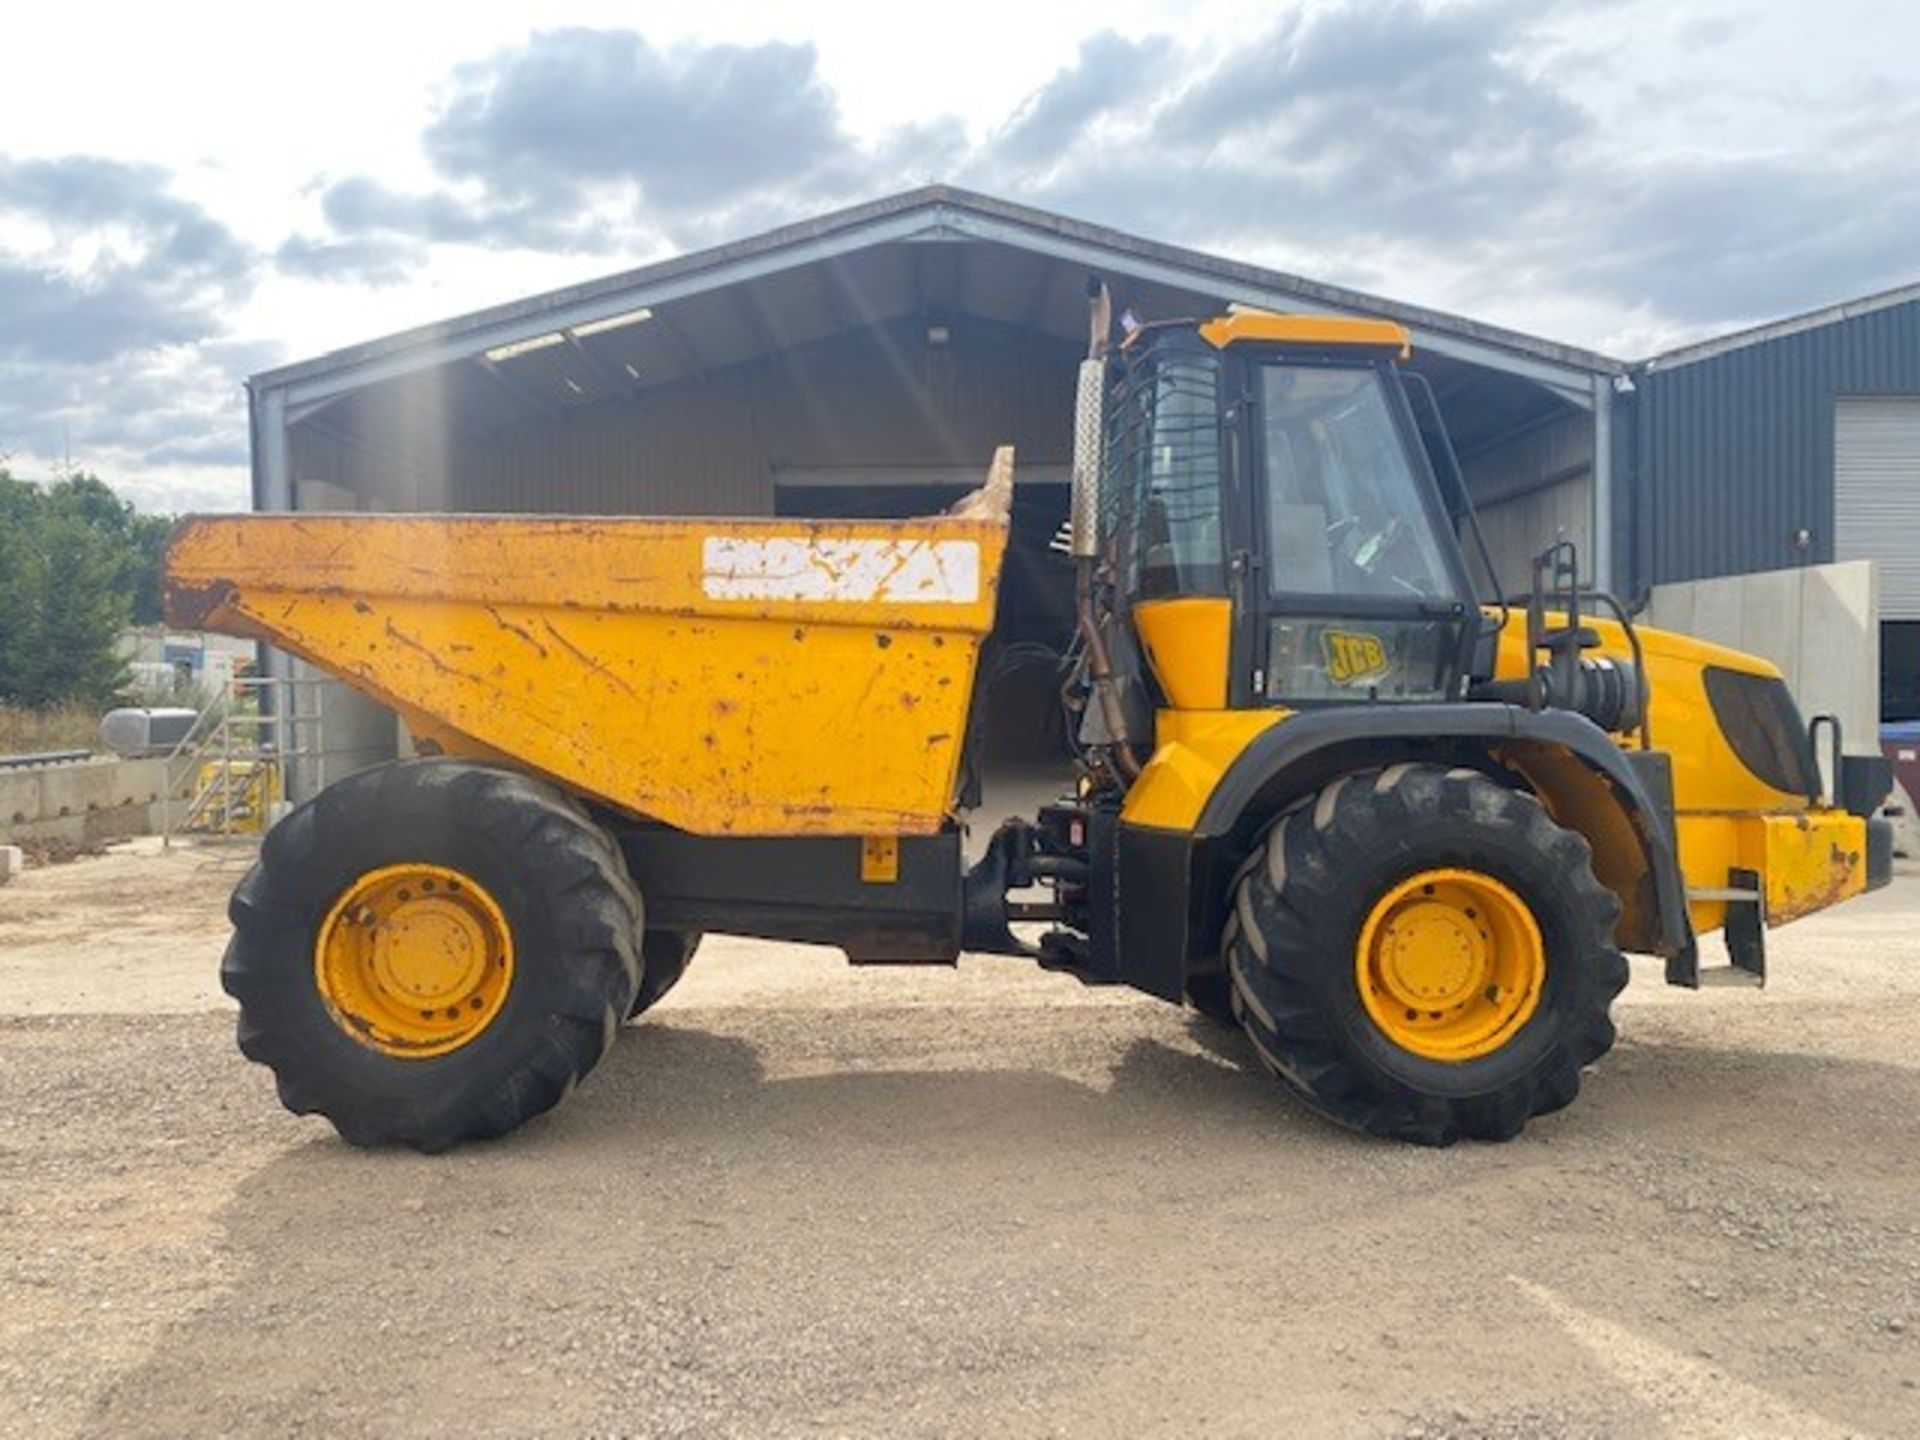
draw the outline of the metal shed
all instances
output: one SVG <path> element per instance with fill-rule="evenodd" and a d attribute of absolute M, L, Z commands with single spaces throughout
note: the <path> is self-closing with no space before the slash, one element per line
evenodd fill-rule
<path fill-rule="evenodd" d="M 1638 586 L 1865 558 L 1876 562 L 1882 651 L 1883 711 L 1890 717 L 1920 714 L 1920 285 L 1910 285 L 1667 353 L 1635 367 L 1633 421 L 1637 429 L 1630 509 L 1633 513 L 1630 570 Z"/>
<path fill-rule="evenodd" d="M 1157 242 L 949 187 L 934 185 L 727 245 L 437 323 L 252 377 L 254 508 L 641 513 L 906 513 L 936 505 L 977 476 L 996 442 L 1017 446 L 1023 498 L 1002 612 L 1006 640 L 1037 644 L 1068 629 L 1064 572 L 1052 571 L 1044 542 L 1065 511 L 1075 362 L 1085 346 L 1084 279 L 1095 271 L 1144 319 L 1215 313 L 1232 302 L 1291 312 L 1378 316 L 1404 323 L 1446 413 L 1509 590 L 1524 583 L 1526 558 L 1562 533 L 1576 539 L 1593 572 L 1610 580 L 1621 522 L 1614 508 L 1615 394 L 1626 367 L 1602 356 L 1453 316 Z M 340 707 L 351 760 L 391 752 L 392 722 Z"/>

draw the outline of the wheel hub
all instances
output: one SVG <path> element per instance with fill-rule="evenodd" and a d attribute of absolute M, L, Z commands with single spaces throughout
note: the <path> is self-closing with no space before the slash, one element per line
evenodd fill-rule
<path fill-rule="evenodd" d="M 1483 872 L 1451 867 L 1422 871 L 1391 887 L 1370 909 L 1356 946 L 1356 977 L 1364 1007 L 1380 1031 L 1398 1047 L 1425 1058 L 1460 1062 L 1487 1054 L 1509 1041 L 1535 1011 L 1546 976 L 1545 949 L 1538 926 L 1527 904 L 1505 883 Z"/>
<path fill-rule="evenodd" d="M 482 886 L 454 869 L 426 864 L 388 866 L 362 875 L 339 897 L 319 931 L 315 946 L 315 980 L 334 1022 L 360 1044 L 398 1058 L 425 1058 L 444 1054 L 471 1042 L 493 1022 L 512 984 L 513 940 L 503 911 Z"/>
<path fill-rule="evenodd" d="M 449 901 L 430 897 L 399 908 L 387 922 L 376 929 L 373 940 L 372 967 L 385 992 L 436 1008 L 465 999 L 483 974 L 486 956 L 486 934 L 472 913 Z"/>
<path fill-rule="evenodd" d="M 1422 900 L 1388 917 L 1380 938 L 1382 978 L 1388 991 L 1406 1006 L 1450 1009 L 1464 1002 L 1480 986 L 1489 959 L 1485 934 L 1450 906 Z"/>

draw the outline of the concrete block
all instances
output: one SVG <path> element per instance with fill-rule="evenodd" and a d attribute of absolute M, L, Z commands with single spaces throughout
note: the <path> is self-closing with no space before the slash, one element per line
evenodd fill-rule
<path fill-rule="evenodd" d="M 14 845 L 0 845 L 0 885 L 4 885 L 24 870 L 24 853 L 21 847 Z"/>
<path fill-rule="evenodd" d="M 1802 664 L 1796 694 L 1806 714 L 1832 713 L 1840 717 L 1849 752 L 1878 754 L 1879 686 L 1878 625 L 1872 601 L 1872 581 L 1868 562 L 1850 562 L 1807 572 L 1802 615 Z"/>
<path fill-rule="evenodd" d="M 1739 588 L 1739 634 L 1730 642 L 1746 652 L 1765 657 L 1777 665 L 1788 679 L 1791 688 L 1801 671 L 1804 626 L 1803 621 L 1804 571 L 1786 571 L 1740 577 Z"/>
<path fill-rule="evenodd" d="M 1858 561 L 1657 586 L 1652 592 L 1647 613 L 1651 624 L 1736 648 L 1772 661 L 1780 668 L 1804 716 L 1830 712 L 1840 717 L 1850 752 L 1877 753 L 1879 694 L 1879 640 L 1876 580 L 1870 562 Z"/>
<path fill-rule="evenodd" d="M 1744 577 L 1734 577 L 1718 583 L 1695 583 L 1693 633 L 1701 638 L 1736 647 L 1741 646 L 1742 630 L 1741 617 Z"/>
<path fill-rule="evenodd" d="M 43 817 L 78 815 L 113 806 L 116 802 L 119 761 L 111 759 L 50 766 L 39 771 L 42 788 L 41 812 Z"/>
<path fill-rule="evenodd" d="M 104 757 L 91 761 L 0 772 L 0 841 L 31 841 L 82 844 L 152 832 L 148 816 L 158 817 L 169 779 L 165 759 L 126 761 Z M 192 775 L 182 775 L 174 798 L 183 798 L 191 792 Z"/>
<path fill-rule="evenodd" d="M 162 757 L 120 761 L 114 773 L 114 804 L 121 805 L 150 804 L 164 796 L 167 783 L 167 763 Z"/>
<path fill-rule="evenodd" d="M 0 837 L 10 834 L 14 828 L 39 818 L 42 810 L 41 770 L 9 769 L 0 772 Z"/>
<path fill-rule="evenodd" d="M 1647 610 L 1648 623 L 1655 627 L 1683 634 L 1698 635 L 1695 623 L 1695 585 L 1688 581 L 1654 587 L 1651 593 Z"/>

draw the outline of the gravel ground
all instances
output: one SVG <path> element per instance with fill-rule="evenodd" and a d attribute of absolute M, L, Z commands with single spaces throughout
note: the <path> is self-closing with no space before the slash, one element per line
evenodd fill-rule
<path fill-rule="evenodd" d="M 26 874 L 0 900 L 0 1434 L 1154 1434 L 1422 1436 L 1795 1436 L 1920 1434 L 1920 878 L 1774 934 L 1775 982 L 1767 992 L 1671 993 L 1645 961 L 1621 1004 L 1622 1040 L 1575 1106 L 1510 1144 L 1427 1152 L 1364 1141 L 1320 1124 L 1253 1071 L 1238 1036 L 1157 1003 L 982 958 L 951 972 L 848 971 L 831 952 L 723 940 L 704 947 L 687 982 L 558 1111 L 506 1141 L 435 1158 L 349 1150 L 323 1124 L 282 1113 L 265 1073 L 239 1059 L 214 975 L 233 860 L 146 846 Z"/>

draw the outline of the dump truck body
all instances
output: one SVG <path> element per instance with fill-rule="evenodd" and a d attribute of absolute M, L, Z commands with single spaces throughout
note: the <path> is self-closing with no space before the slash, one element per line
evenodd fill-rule
<path fill-rule="evenodd" d="M 333 515 L 196 517 L 181 524 L 169 551 L 167 604 L 176 624 L 254 636 L 309 661 L 395 710 L 425 747 L 454 756 L 508 758 L 620 811 L 700 835 L 931 835 L 950 815 L 980 647 L 993 623 L 1011 488 L 1011 452 L 1003 452 L 986 484 L 959 514 L 896 522 Z"/>

